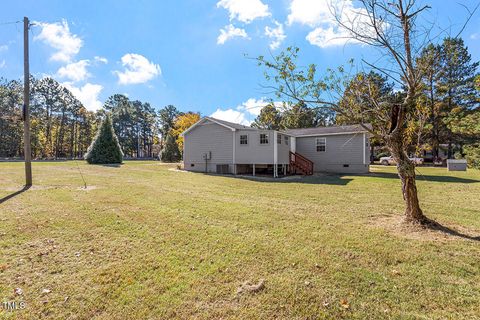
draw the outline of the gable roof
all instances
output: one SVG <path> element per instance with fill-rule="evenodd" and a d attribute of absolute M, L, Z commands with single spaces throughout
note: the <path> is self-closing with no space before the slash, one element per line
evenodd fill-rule
<path fill-rule="evenodd" d="M 219 125 L 227 128 L 233 131 L 240 130 L 256 130 L 256 129 L 246 126 L 239 124 L 226 121 L 210 117 L 204 117 L 198 121 L 181 134 L 181 136 L 183 136 L 190 131 L 199 125 L 207 121 L 210 121 Z"/>
<path fill-rule="evenodd" d="M 359 124 L 355 125 L 334 126 L 326 127 L 307 128 L 299 129 L 291 129 L 280 131 L 281 133 L 292 136 L 312 136 L 323 135 L 346 134 L 363 133 L 368 131 Z M 181 134 L 183 136 L 190 131 L 199 125 L 207 121 L 210 121 L 219 125 L 227 128 L 233 131 L 242 130 L 263 131 L 263 130 L 235 123 L 206 116 L 201 119 Z M 367 127 L 371 128 L 371 124 L 366 124 Z"/>
<path fill-rule="evenodd" d="M 345 134 L 360 133 L 369 132 L 359 124 L 355 125 L 347 125 L 339 126 L 321 127 L 311 128 L 295 129 L 291 129 L 285 130 L 285 133 L 290 134 L 294 136 L 309 136 L 322 135 Z M 371 124 L 364 125 L 371 128 Z"/>
<path fill-rule="evenodd" d="M 246 130 L 256 130 L 256 129 L 249 126 L 242 125 L 237 123 L 229 122 L 224 120 L 216 119 L 218 118 L 207 117 L 203 117 L 205 118 L 217 123 L 222 124 L 233 129 Z"/>

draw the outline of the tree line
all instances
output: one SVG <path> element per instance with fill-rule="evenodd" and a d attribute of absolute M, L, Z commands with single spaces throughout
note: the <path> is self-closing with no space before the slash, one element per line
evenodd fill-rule
<path fill-rule="evenodd" d="M 468 153 L 473 157 L 480 140 L 479 120 L 480 116 L 480 88 L 479 61 L 473 61 L 463 39 L 447 37 L 439 45 L 430 44 L 424 48 L 416 60 L 416 67 L 419 74 L 418 93 L 415 97 L 416 116 L 411 120 L 409 138 L 410 152 L 420 154 L 424 151 L 431 152 L 434 159 L 439 159 L 441 145 L 445 146 L 447 158 L 453 158 L 455 153 L 463 154 Z M 374 103 L 381 101 L 386 109 L 393 103 L 400 103 L 405 97 L 404 87 L 395 83 L 386 75 L 374 70 L 369 72 L 360 72 L 349 79 L 339 97 L 338 102 L 341 109 L 350 111 L 353 117 L 322 106 L 310 106 L 302 99 L 290 105 L 277 106 L 272 103 L 262 108 L 252 125 L 259 128 L 280 130 L 294 128 L 305 128 L 329 125 L 338 125 L 360 123 L 370 123 L 379 134 L 383 120 L 376 113 L 367 111 L 372 109 Z M 372 145 L 383 145 L 380 140 L 374 137 Z"/>
<path fill-rule="evenodd" d="M 82 159 L 85 154 L 106 114 L 110 115 L 114 129 L 126 158 L 153 158 L 163 155 L 165 161 L 177 161 L 181 158 L 182 140 L 179 133 L 198 120 L 201 115 L 191 112 L 183 113 L 171 104 L 157 111 L 150 103 L 129 99 L 126 95 L 116 94 L 108 98 L 100 110 L 95 112 L 87 110 L 83 104 L 66 88 L 51 77 L 36 79 L 32 77 L 30 81 L 31 92 L 30 107 L 32 158 L 37 159 Z M 0 79 L 0 158 L 18 158 L 23 157 L 23 116 L 22 112 L 23 98 L 23 83 L 17 80 Z"/>
<path fill-rule="evenodd" d="M 180 112 L 174 105 L 168 105 L 158 111 L 150 103 L 129 99 L 126 95 L 116 94 L 108 98 L 98 112 L 88 111 L 70 91 L 52 78 L 31 79 L 31 125 L 32 157 L 38 159 L 83 158 L 102 120 L 109 113 L 125 158 L 152 158 L 160 156 L 162 160 L 173 162 L 181 160 L 183 145 L 181 132 L 200 119 L 200 114 L 193 112 Z M 417 126 L 422 125 L 422 130 L 410 130 L 409 140 L 417 142 L 411 152 L 431 151 L 434 158 L 439 156 L 440 145 L 447 145 L 448 158 L 452 158 L 455 152 L 474 154 L 479 140 L 479 97 L 480 77 L 478 73 L 479 63 L 472 60 L 467 48 L 461 38 L 446 38 L 440 45 L 431 44 L 424 48 L 415 63 L 422 75 L 418 85 L 419 93 L 416 97 Z M 347 117 L 331 108 L 315 107 L 301 100 L 293 104 L 284 102 L 280 105 L 271 103 L 262 108 L 259 115 L 252 123 L 253 127 L 277 130 L 347 124 L 355 122 L 371 123 L 378 132 L 382 120 L 374 113 L 363 112 L 372 108 L 372 103 L 379 101 L 392 103 L 404 99 L 405 93 L 385 75 L 372 71 L 368 73 L 361 72 L 350 78 L 339 99 L 339 105 L 344 109 L 355 110 L 361 117 Z M 23 87 L 21 81 L 0 79 L 0 157 L 23 157 L 23 126 L 22 121 Z M 381 141 L 374 137 L 372 145 L 381 145 Z"/>

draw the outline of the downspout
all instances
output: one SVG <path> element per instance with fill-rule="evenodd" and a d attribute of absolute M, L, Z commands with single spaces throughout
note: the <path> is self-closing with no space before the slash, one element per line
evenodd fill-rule
<path fill-rule="evenodd" d="M 363 164 L 366 165 L 366 133 L 363 133 Z"/>
<path fill-rule="evenodd" d="M 278 135 L 277 131 L 274 131 L 273 133 L 273 137 L 274 155 L 274 178 L 277 178 L 278 176 L 278 170 L 277 166 L 278 160 L 278 152 L 277 139 L 277 135 Z"/>
<path fill-rule="evenodd" d="M 232 130 L 233 134 L 233 160 L 232 158 L 233 166 L 233 173 L 235 176 L 237 172 L 236 167 L 236 129 L 234 129 Z"/>

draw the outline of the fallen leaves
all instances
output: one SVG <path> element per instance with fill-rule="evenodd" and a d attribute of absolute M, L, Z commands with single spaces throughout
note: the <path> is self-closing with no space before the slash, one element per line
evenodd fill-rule
<path fill-rule="evenodd" d="M 349 302 L 345 299 L 341 299 L 340 302 L 341 307 L 345 309 L 346 310 L 347 310 L 351 307 L 350 306 Z"/>
<path fill-rule="evenodd" d="M 21 296 L 19 295 L 23 295 L 23 290 L 20 288 L 15 288 L 14 291 L 14 295 Z"/>

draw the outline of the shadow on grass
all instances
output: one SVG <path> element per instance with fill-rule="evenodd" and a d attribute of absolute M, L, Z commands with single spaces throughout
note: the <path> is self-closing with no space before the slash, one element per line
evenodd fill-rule
<path fill-rule="evenodd" d="M 257 182 L 276 183 L 296 183 L 307 184 L 330 185 L 334 185 L 345 186 L 354 179 L 349 178 L 345 178 L 341 175 L 329 174 L 318 176 L 289 176 L 277 178 L 266 176 L 247 176 L 243 175 L 231 176 L 240 179 Z"/>
<path fill-rule="evenodd" d="M 452 183 L 476 183 L 480 182 L 480 180 L 470 179 L 451 176 L 426 175 L 420 173 L 416 174 L 417 181 L 439 182 Z M 365 176 L 376 177 L 380 178 L 393 179 L 400 179 L 396 173 L 391 173 L 377 172 L 375 173 L 366 174 Z"/>
<path fill-rule="evenodd" d="M 199 173 L 204 175 L 213 176 L 233 177 L 240 179 L 257 182 L 294 183 L 328 185 L 334 185 L 345 186 L 357 177 L 368 177 L 388 179 L 400 179 L 396 173 L 380 172 L 371 172 L 366 174 L 344 173 L 346 174 L 324 173 L 316 174 L 312 176 L 289 176 L 277 178 L 274 178 L 270 175 L 256 175 L 258 176 L 246 175 L 218 174 L 212 173 Z M 417 173 L 417 181 L 439 182 L 448 183 L 480 183 L 480 180 L 450 176 L 434 175 L 424 175 L 420 173 Z"/>
<path fill-rule="evenodd" d="M 429 221 L 425 226 L 427 229 L 440 232 L 451 236 L 459 237 L 465 239 L 476 241 L 480 241 L 480 236 L 473 236 L 466 234 L 460 232 L 443 225 L 433 220 L 429 220 Z"/>
<path fill-rule="evenodd" d="M 30 189 L 30 186 L 24 186 L 22 189 L 15 192 L 0 199 L 0 204 L 1 204 L 22 193 Z"/>
<path fill-rule="evenodd" d="M 107 164 L 93 163 L 89 165 L 101 166 L 108 167 L 116 168 L 120 168 L 123 164 L 124 163 Z"/>

